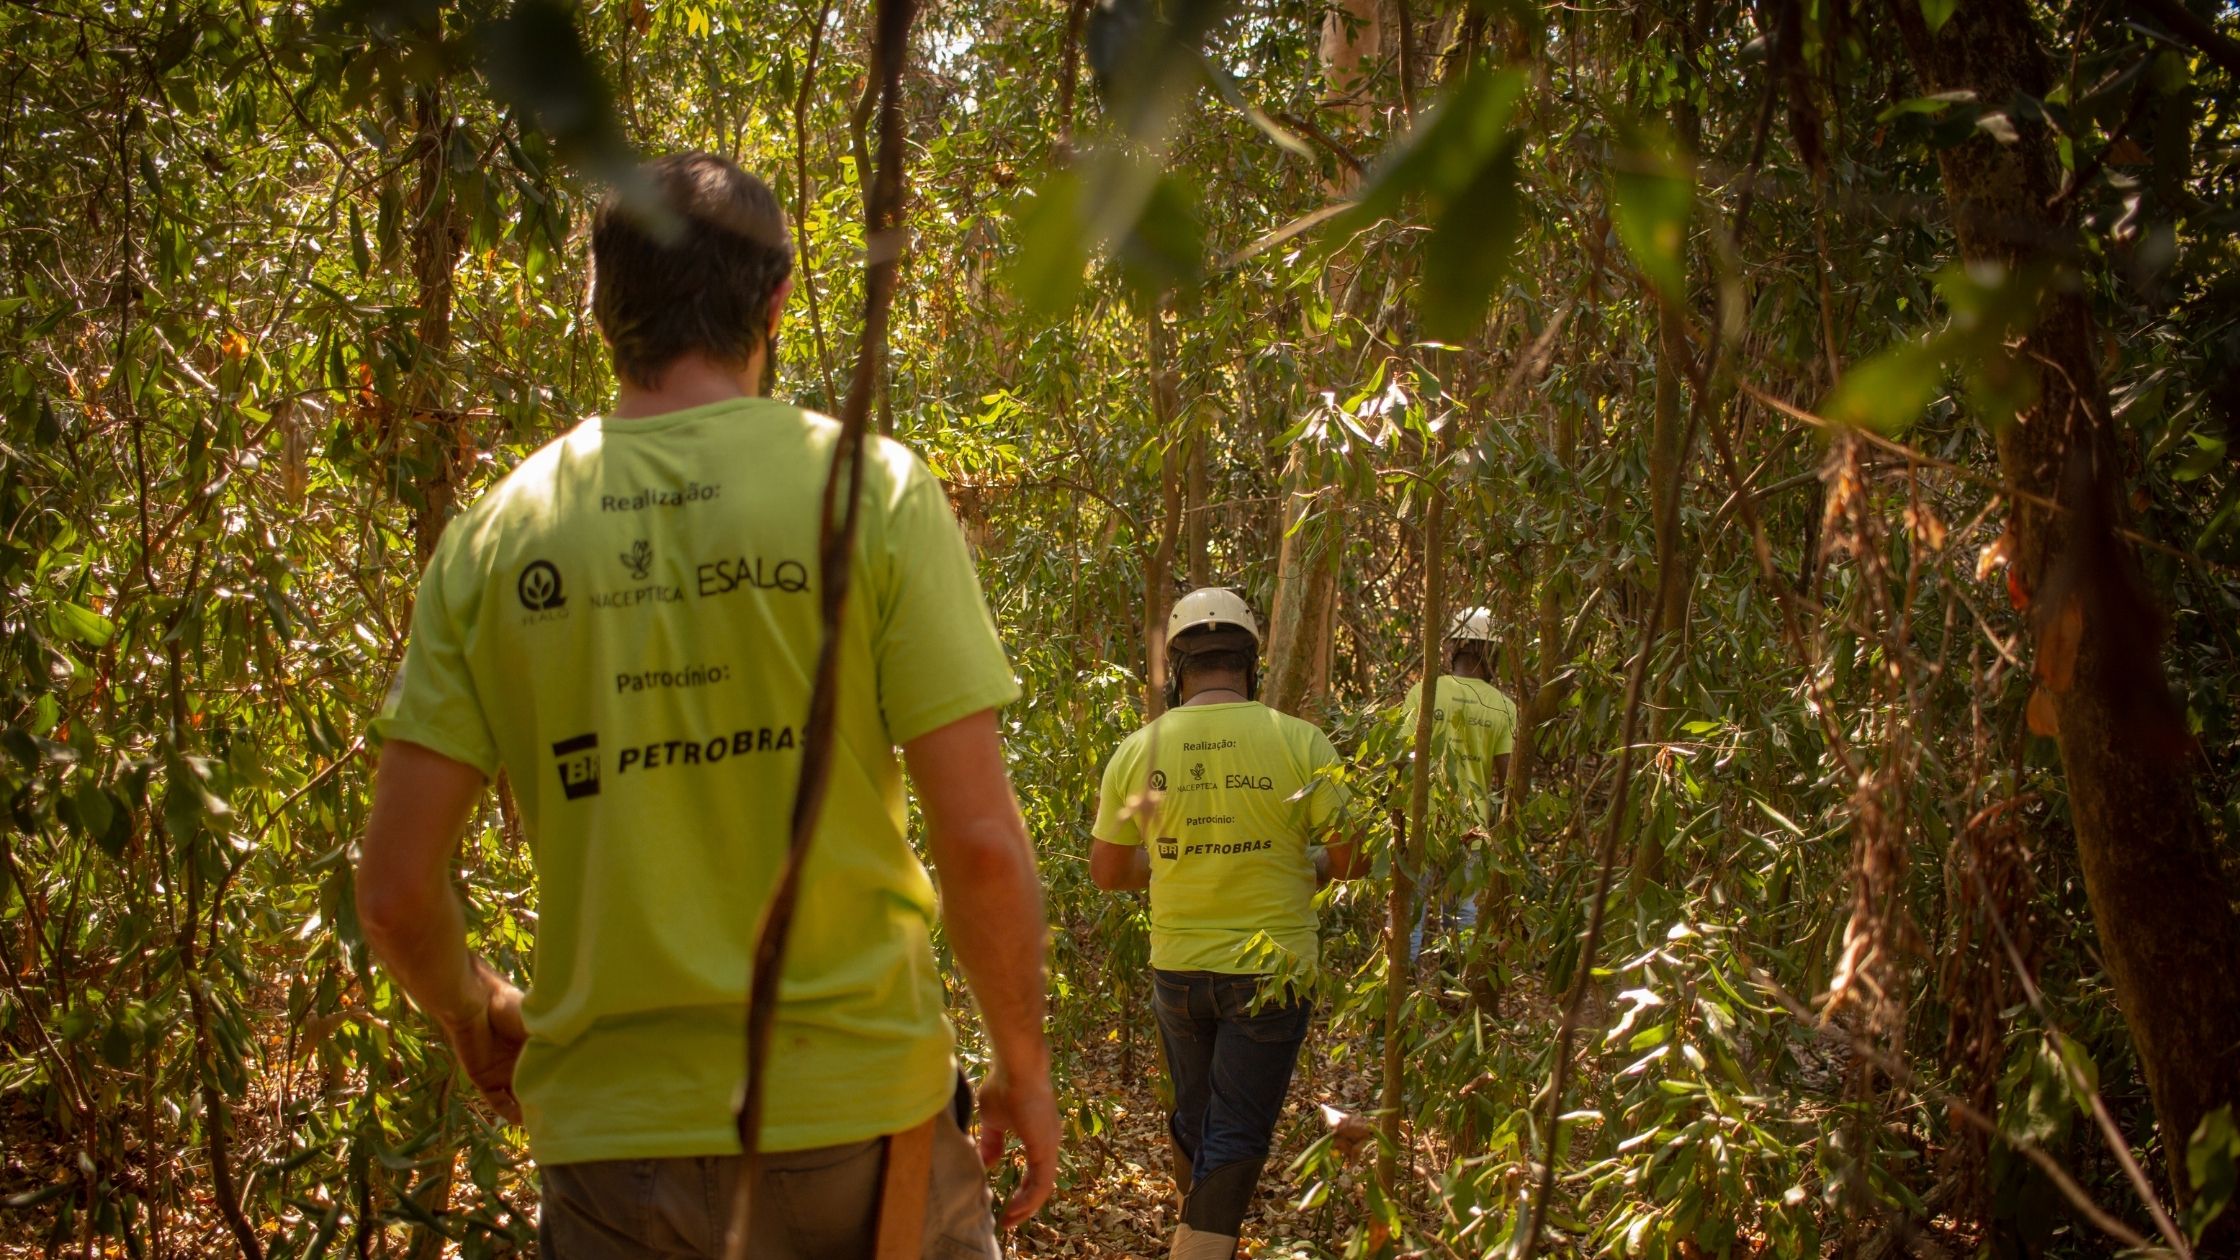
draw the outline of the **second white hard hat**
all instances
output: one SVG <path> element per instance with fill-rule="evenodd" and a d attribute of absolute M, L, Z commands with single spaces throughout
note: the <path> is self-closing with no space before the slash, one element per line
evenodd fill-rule
<path fill-rule="evenodd" d="M 1451 640 L 1495 641 L 1492 611 L 1483 606 L 1462 609 L 1456 613 L 1447 637 Z"/>
<path fill-rule="evenodd" d="M 1259 628 L 1249 608 L 1240 596 L 1226 588 L 1206 587 L 1191 591 L 1176 601 L 1171 609 L 1167 627 L 1167 638 L 1170 643 L 1186 631 L 1226 627 L 1243 630 L 1251 635 L 1256 644 L 1260 641 Z"/>

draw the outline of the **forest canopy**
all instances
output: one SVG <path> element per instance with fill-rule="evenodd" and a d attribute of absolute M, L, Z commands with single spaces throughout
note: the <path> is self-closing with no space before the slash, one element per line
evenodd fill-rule
<path fill-rule="evenodd" d="M 20 1255 L 503 1256 L 534 1251 L 536 1183 L 519 1134 L 477 1103 L 437 1034 L 369 960 L 351 888 L 376 749 L 367 729 L 403 657 L 416 579 L 448 521 L 532 451 L 615 397 L 588 290 L 590 209 L 645 156 L 699 149 L 731 156 L 777 191 L 795 248 L 776 393 L 836 413 L 867 349 L 872 423 L 924 457 L 965 530 L 1024 696 L 1002 723 L 1052 913 L 1050 1022 L 1067 1141 L 1057 1201 L 1013 1239 L 1021 1255 L 1156 1255 L 1170 1223 L 1144 902 L 1095 890 L 1085 856 L 1103 759 L 1163 704 L 1167 608 L 1190 587 L 1234 587 L 1267 627 L 1263 699 L 1329 730 L 1364 816 L 1372 875 L 1326 894 L 1316 1033 L 1247 1240 L 1261 1256 L 2240 1255 L 2240 16 L 2223 0 L 1643 0 L 1604 8 L 1503 0 L 923 0 L 902 56 L 903 198 L 892 317 L 864 339 L 876 87 L 870 0 L 6 1 L 0 119 L 0 681 L 0 1249 Z M 1460 607 L 1489 607 L 1519 734 L 1491 823 L 1409 813 L 1415 730 L 1396 715 Z M 526 975 L 538 908 L 520 817 L 501 782 L 461 855 L 475 949 Z M 1425 895 L 1478 907 L 1412 968 L 1398 939 Z"/>

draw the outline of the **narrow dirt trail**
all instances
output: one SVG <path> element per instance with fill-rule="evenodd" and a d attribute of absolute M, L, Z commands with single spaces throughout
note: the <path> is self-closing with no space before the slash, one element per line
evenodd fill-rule
<path fill-rule="evenodd" d="M 1101 1100 L 1110 1113 L 1110 1129 L 1097 1137 L 1075 1142 L 1077 1153 L 1046 1211 L 1010 1238 L 1011 1254 L 1109 1260 L 1164 1257 L 1178 1217 L 1163 1110 L 1156 1088 L 1160 1071 L 1156 1046 L 1137 1046 L 1133 1079 L 1122 1079 L 1118 1038 L 1107 1038 L 1089 1053 L 1093 1065 L 1075 1078 L 1081 1094 Z M 1289 1172 L 1302 1153 L 1329 1132 L 1323 1107 L 1360 1115 L 1375 1108 L 1375 1062 L 1331 1043 L 1327 1025 L 1318 1019 L 1294 1078 L 1273 1152 L 1245 1228 L 1243 1255 L 1270 1259 L 1339 1253 L 1359 1215 L 1359 1179 L 1373 1176 L 1373 1146 L 1356 1152 L 1339 1187 L 1326 1203 L 1305 1211 L 1296 1206 L 1305 1188 Z"/>

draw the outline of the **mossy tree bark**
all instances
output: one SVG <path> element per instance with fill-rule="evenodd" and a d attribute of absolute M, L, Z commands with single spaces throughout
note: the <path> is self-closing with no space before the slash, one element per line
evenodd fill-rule
<path fill-rule="evenodd" d="M 2103 958 L 2144 1069 L 2178 1196 L 2190 1196 L 2183 1153 L 2203 1115 L 2240 1097 L 2240 930 L 2194 785 L 2198 752 L 2167 682 L 2159 644 L 2159 613 L 2136 558 L 2117 536 L 2125 455 L 2099 372 L 2099 344 L 2082 287 L 2055 283 L 2044 287 L 2035 324 L 2021 340 L 2018 361 L 2035 366 L 2036 402 L 1997 435 L 2000 470 L 2017 494 L 2007 527 L 2014 589 L 2027 597 L 2042 694 L 2033 703 L 2057 729 L 2078 852 Z M 2052 139 L 2044 126 L 2016 113 L 2013 144 L 1981 135 L 1940 153 L 1940 168 L 1960 252 L 1969 262 L 2000 264 L 2014 277 L 2069 267 L 2079 252 L 2072 211 L 2059 205 Z M 1983 103 L 2045 97 L 2051 78 L 2045 51 L 2025 0 L 1969 0 L 1935 33 L 1909 0 L 1889 3 L 1923 93 L 1969 90 Z M 2240 1213 L 2226 1212 L 2203 1245 L 2202 1255 L 2240 1255 Z"/>

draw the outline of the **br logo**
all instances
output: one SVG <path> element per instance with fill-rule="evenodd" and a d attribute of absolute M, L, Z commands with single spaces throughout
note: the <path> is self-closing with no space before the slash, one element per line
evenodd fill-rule
<path fill-rule="evenodd" d="M 1155 791 L 1164 792 L 1167 787 L 1167 777 L 1162 770 L 1154 769 L 1150 775 L 1150 787 Z"/>
<path fill-rule="evenodd" d="M 533 613 L 561 608 L 565 602 L 562 580 L 559 571 L 551 562 L 539 559 L 530 562 L 523 570 L 517 582 L 517 595 L 522 605 Z"/>
<path fill-rule="evenodd" d="M 566 798 L 571 800 L 598 794 L 600 790 L 598 736 L 593 732 L 555 742 L 552 746 L 562 789 Z"/>

